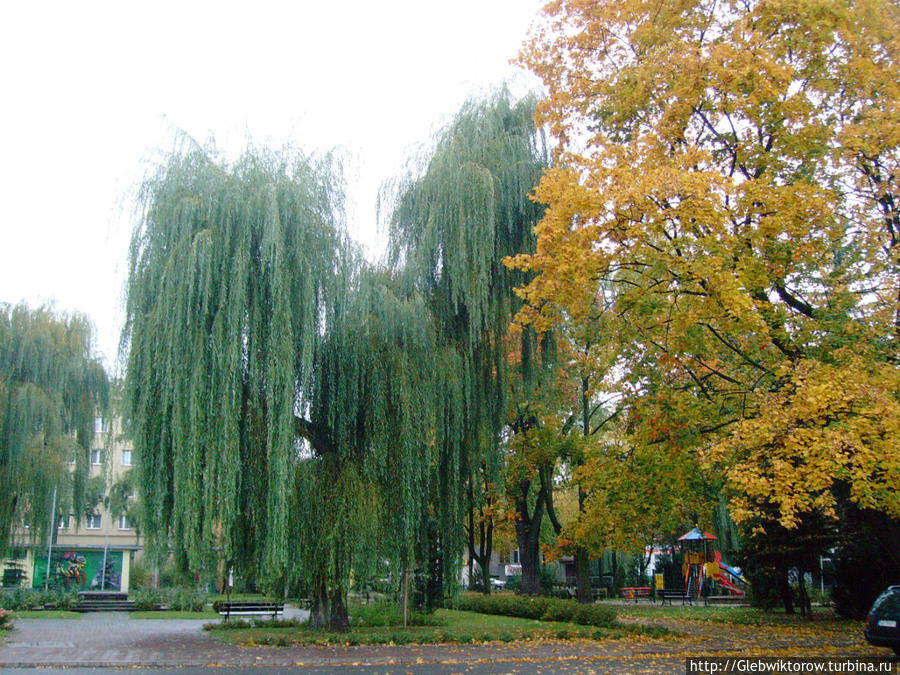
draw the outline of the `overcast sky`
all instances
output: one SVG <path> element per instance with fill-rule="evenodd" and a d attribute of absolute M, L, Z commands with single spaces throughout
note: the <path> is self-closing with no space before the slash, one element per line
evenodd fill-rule
<path fill-rule="evenodd" d="M 0 8 L 0 133 L 3 139 L 0 169 L 0 232 L 0 302 L 54 303 L 58 310 L 88 313 L 97 328 L 98 350 L 113 369 L 121 324 L 126 251 L 133 221 L 133 193 L 142 176 L 170 148 L 179 129 L 202 142 L 211 138 L 228 154 L 237 154 L 248 140 L 277 147 L 289 142 L 307 151 L 342 148 L 348 181 L 348 224 L 352 235 L 367 246 L 371 258 L 380 255 L 384 240 L 376 232 L 375 198 L 380 183 L 395 176 L 412 153 L 455 113 L 465 99 L 511 79 L 519 91 L 537 84 L 511 63 L 542 4 L 541 0 L 459 0 L 453 3 L 425 0 L 233 2 L 152 1 L 46 2 L 22 0 Z"/>

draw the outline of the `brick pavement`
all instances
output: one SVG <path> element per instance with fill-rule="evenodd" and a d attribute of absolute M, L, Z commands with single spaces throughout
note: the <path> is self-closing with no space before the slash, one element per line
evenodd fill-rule
<path fill-rule="evenodd" d="M 53 667 L 204 666 L 209 665 L 232 666 L 296 665 L 315 666 L 394 666 L 402 664 L 465 664 L 532 660 L 547 663 L 585 663 L 591 660 L 618 662 L 657 658 L 671 659 L 685 654 L 720 653 L 724 650 L 741 651 L 759 650 L 761 642 L 771 649 L 825 649 L 846 654 L 873 654 L 858 634 L 826 633 L 811 642 L 808 637 L 769 627 L 730 627 L 726 633 L 720 624 L 691 623 L 677 627 L 686 631 L 681 637 L 658 640 L 643 638 L 595 641 L 585 640 L 454 645 L 245 647 L 219 642 L 202 630 L 203 620 L 161 619 L 131 619 L 127 613 L 86 614 L 77 619 L 20 619 L 4 644 L 0 645 L 0 670 L 18 667 Z"/>

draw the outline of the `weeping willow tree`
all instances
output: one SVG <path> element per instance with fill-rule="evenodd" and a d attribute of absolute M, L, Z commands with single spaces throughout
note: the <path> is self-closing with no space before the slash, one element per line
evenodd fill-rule
<path fill-rule="evenodd" d="M 371 576 L 378 561 L 389 560 L 392 568 L 408 575 L 428 534 L 424 519 L 432 503 L 427 497 L 439 489 L 445 496 L 439 513 L 445 514 L 448 533 L 454 531 L 450 519 L 458 514 L 458 501 L 453 498 L 460 480 L 458 426 L 441 415 L 446 402 L 459 406 L 461 395 L 448 373 L 454 372 L 446 360 L 454 356 L 436 342 L 433 322 L 420 294 L 405 292 L 386 272 L 365 268 L 351 281 L 345 303 L 320 347 L 311 414 L 326 438 L 312 446 L 311 457 L 299 463 L 295 493 L 297 571 L 312 593 L 312 625 L 340 629 L 347 627 L 345 600 L 351 568 L 360 579 Z M 440 477 L 451 477 L 441 486 Z"/>
<path fill-rule="evenodd" d="M 526 281 L 521 272 L 506 268 L 502 259 L 534 249 L 534 228 L 543 212 L 529 197 L 550 157 L 543 137 L 534 127 L 535 100 L 530 97 L 514 103 L 505 89 L 488 100 L 470 101 L 440 135 L 435 146 L 419 168 L 396 186 L 396 205 L 390 221 L 390 262 L 425 298 L 437 326 L 439 342 L 455 352 L 454 377 L 462 400 L 444 404 L 443 417 L 453 420 L 462 431 L 447 438 L 463 444 L 458 452 L 465 481 L 456 487 L 465 490 L 469 511 L 469 559 L 491 548 L 483 536 L 478 552 L 474 546 L 475 510 L 483 524 L 490 516 L 491 486 L 498 481 L 502 463 L 500 449 L 501 429 L 509 418 L 508 371 L 512 362 L 526 380 L 530 377 L 534 336 L 527 330 L 520 333 L 518 347 L 510 344 L 509 331 L 512 318 L 519 305 L 512 290 Z M 490 523 L 482 530 L 490 539 Z"/>
<path fill-rule="evenodd" d="M 249 149 L 241 160 L 230 166 L 198 147 L 174 154 L 142 188 L 142 217 L 132 237 L 125 339 L 128 355 L 126 396 L 132 418 L 139 485 L 143 501 L 142 524 L 150 545 L 163 554 L 171 544 L 181 567 L 196 573 L 205 570 L 216 549 L 246 577 L 273 591 L 289 580 L 302 582 L 312 595 L 312 625 L 340 630 L 348 627 L 346 596 L 351 575 L 385 556 L 407 570 L 421 536 L 423 497 L 434 487 L 437 470 L 452 485 L 458 484 L 458 457 L 445 453 L 460 446 L 445 439 L 454 427 L 437 423 L 438 400 L 462 401 L 454 389 L 427 307 L 414 289 L 402 289 L 388 274 L 367 267 L 342 230 L 340 182 L 333 162 Z"/>
<path fill-rule="evenodd" d="M 171 543 L 180 567 L 196 573 L 208 569 L 214 548 L 220 548 L 226 562 L 237 566 L 249 580 L 271 587 L 284 577 L 288 561 L 289 498 L 298 430 L 310 431 L 301 415 L 309 404 L 317 345 L 334 311 L 336 278 L 344 250 L 340 220 L 342 197 L 337 166 L 328 156 L 316 159 L 292 152 L 273 153 L 251 148 L 232 166 L 200 147 L 192 146 L 174 154 L 141 186 L 140 217 L 131 240 L 123 348 L 128 352 L 125 398 L 132 421 L 139 485 L 144 507 L 143 526 L 149 545 L 163 555 Z"/>
<path fill-rule="evenodd" d="M 58 314 L 48 307 L 32 310 L 23 304 L 12 306 L 4 303 L 0 308 L 0 560 L 6 555 L 13 527 L 20 523 L 29 525 L 32 537 L 43 538 L 49 534 L 51 501 L 54 489 L 58 489 L 59 502 L 78 517 L 82 512 L 95 415 L 104 413 L 108 405 L 109 385 L 103 366 L 92 355 L 92 333 L 90 321 L 81 314 Z"/>
<path fill-rule="evenodd" d="M 273 590 L 288 580 L 301 581 L 312 595 L 311 624 L 336 629 L 347 628 L 346 594 L 353 570 L 363 577 L 366 568 L 385 558 L 406 574 L 430 556 L 438 573 L 448 570 L 462 544 L 460 529 L 465 479 L 473 462 L 499 464 L 496 451 L 503 408 L 504 335 L 513 311 L 512 288 L 522 282 L 500 260 L 529 246 L 539 210 L 526 198 L 547 153 L 532 131 L 533 101 L 512 105 L 504 95 L 492 102 L 467 106 L 439 142 L 423 174 L 402 184 L 392 225 L 393 269 L 366 266 L 342 228 L 340 178 L 333 161 L 249 149 L 239 161 L 229 165 L 197 146 L 175 154 L 142 186 L 141 217 L 132 237 L 124 346 L 128 351 L 126 398 L 132 421 L 144 531 L 149 545 L 163 552 L 171 544 L 183 569 L 203 571 L 216 550 L 246 576 Z"/>

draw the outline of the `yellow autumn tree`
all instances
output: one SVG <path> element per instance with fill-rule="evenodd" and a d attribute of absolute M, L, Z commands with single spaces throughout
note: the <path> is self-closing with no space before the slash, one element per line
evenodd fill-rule
<path fill-rule="evenodd" d="M 752 524 L 764 513 L 790 529 L 808 513 L 834 517 L 841 499 L 900 518 L 900 351 L 900 193 L 900 90 L 897 67 L 900 8 L 887 0 L 556 0 L 548 4 L 520 59 L 542 79 L 548 94 L 537 115 L 558 142 L 556 167 L 546 172 L 534 196 L 548 208 L 537 228 L 537 251 L 509 262 L 536 275 L 520 292 L 527 304 L 520 317 L 543 329 L 556 323 L 579 324 L 599 287 L 614 288 L 616 333 L 622 389 L 634 403 L 630 425 L 633 441 L 676 464 L 688 453 L 712 484 L 722 484 L 736 520 Z"/>

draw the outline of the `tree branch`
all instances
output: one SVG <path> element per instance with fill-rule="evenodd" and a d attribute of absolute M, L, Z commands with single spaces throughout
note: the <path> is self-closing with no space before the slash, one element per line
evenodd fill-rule
<path fill-rule="evenodd" d="M 544 495 L 544 499 L 547 513 L 556 534 L 559 535 L 562 529 L 562 527 L 557 517 L 553 503 L 552 494 L 552 487 L 549 479 L 546 475 L 548 467 L 545 466 L 538 470 L 541 486 L 541 490 Z"/>

